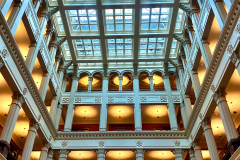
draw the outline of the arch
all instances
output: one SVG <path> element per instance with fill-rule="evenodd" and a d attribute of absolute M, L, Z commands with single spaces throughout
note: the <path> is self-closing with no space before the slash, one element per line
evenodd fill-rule
<path fill-rule="evenodd" d="M 159 69 L 156 69 L 150 72 L 150 76 L 154 76 L 152 75 L 156 72 L 160 72 L 163 76 L 164 75 L 164 71 Z"/>
<path fill-rule="evenodd" d="M 67 84 L 66 85 L 65 92 L 71 92 L 72 80 L 72 73 L 68 73 L 66 74 L 67 80 Z"/>
<path fill-rule="evenodd" d="M 137 72 L 137 76 L 140 76 L 138 75 L 142 72 L 147 72 L 148 74 L 149 75 L 150 75 L 150 71 L 143 69 L 144 70 L 140 70 Z"/>
<path fill-rule="evenodd" d="M 172 90 L 177 90 L 177 87 L 174 73 L 176 73 L 172 71 L 170 72 L 169 73 L 169 78 L 171 89 Z"/>
<path fill-rule="evenodd" d="M 119 71 L 115 70 L 109 70 L 107 75 L 109 76 L 111 72 L 112 74 L 114 72 L 118 73 L 119 77 L 121 74 Z"/>
<path fill-rule="evenodd" d="M 90 73 L 92 74 L 90 75 L 92 78 L 95 73 L 100 73 L 103 77 L 104 73 L 102 70 L 96 70 Z"/>
<path fill-rule="evenodd" d="M 124 73 L 128 72 L 132 74 L 133 76 L 134 74 L 135 73 L 131 70 L 125 70 L 121 72 L 121 76 L 123 76 Z"/>
<path fill-rule="evenodd" d="M 80 77 L 80 74 L 85 73 L 87 73 L 90 77 L 91 75 L 92 74 L 88 71 L 82 70 L 80 71 L 78 71 L 77 76 Z"/>

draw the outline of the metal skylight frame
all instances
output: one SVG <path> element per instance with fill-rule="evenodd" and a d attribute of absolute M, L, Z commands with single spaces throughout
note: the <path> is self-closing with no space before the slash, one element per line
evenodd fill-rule
<path fill-rule="evenodd" d="M 85 5 L 81 3 L 67 4 L 61 0 L 57 0 L 63 23 L 64 29 L 66 28 L 68 29 L 65 33 L 69 47 L 69 51 L 71 52 L 73 64 L 75 65 L 79 63 L 101 63 L 105 66 L 112 62 L 120 62 L 122 61 L 127 62 L 131 62 L 134 64 L 141 62 L 149 62 L 156 61 L 166 63 L 168 63 L 169 59 L 177 60 L 177 53 L 179 48 L 178 44 L 174 54 L 170 54 L 172 47 L 173 40 L 174 34 L 182 34 L 182 29 L 176 30 L 176 23 L 178 22 L 177 18 L 179 6 L 180 1 L 183 3 L 183 0 L 175 0 L 171 1 L 167 0 L 158 0 L 162 3 L 155 2 L 151 3 L 141 3 L 140 1 L 136 0 L 134 4 L 130 3 L 125 5 L 121 0 L 119 4 L 109 4 L 104 0 L 97 0 L 95 5 Z M 75 10 L 78 9 L 97 9 L 98 24 L 99 34 L 89 35 L 91 34 L 80 35 L 82 34 L 76 35 L 71 33 L 69 29 L 68 22 L 69 22 L 66 13 L 67 10 Z M 144 33 L 140 32 L 140 28 L 141 20 L 140 22 L 141 12 L 141 8 L 171 8 L 169 19 L 169 24 L 168 33 L 162 33 L 160 32 L 156 33 L 152 32 L 148 33 Z M 126 9 L 131 7 L 133 10 L 133 29 L 131 34 L 130 32 L 122 33 L 120 32 L 112 34 L 106 32 L 105 27 L 105 21 L 104 10 L 109 9 Z M 85 59 L 78 56 L 75 50 L 73 40 L 78 39 L 87 39 L 85 38 L 94 39 L 100 39 L 101 49 L 102 54 L 101 59 L 96 58 L 90 59 Z M 143 57 L 139 55 L 140 43 L 139 45 L 140 38 L 150 38 L 152 37 L 164 37 L 167 41 L 165 47 L 165 52 L 164 56 L 151 56 L 154 58 L 150 58 L 147 56 Z M 121 59 L 117 57 L 109 58 L 108 54 L 107 45 L 107 39 L 115 39 L 117 38 L 132 38 L 133 42 L 132 48 L 132 59 L 122 55 Z M 183 18 L 185 14 L 183 11 Z M 183 24 L 185 22 L 179 21 Z M 184 0 L 185 4 L 187 0 Z M 67 60 L 69 58 L 64 58 Z M 158 65 L 155 66 L 158 67 Z"/>

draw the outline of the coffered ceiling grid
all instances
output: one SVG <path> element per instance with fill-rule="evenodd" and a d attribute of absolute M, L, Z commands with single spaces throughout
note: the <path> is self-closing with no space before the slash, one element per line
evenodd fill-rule
<path fill-rule="evenodd" d="M 63 0 L 57 0 L 56 2 L 50 1 L 51 6 L 58 5 L 65 33 L 58 36 L 66 36 L 67 42 L 69 46 L 69 50 L 71 54 L 73 65 L 80 65 L 80 63 L 95 63 L 99 65 L 100 63 L 104 66 L 108 66 L 106 64 L 113 66 L 114 62 L 132 62 L 132 64 L 137 64 L 141 63 L 142 66 L 146 62 L 156 62 L 169 63 L 169 58 L 176 59 L 177 53 L 176 56 L 170 56 L 174 35 L 175 34 L 182 34 L 181 31 L 176 32 L 175 28 L 178 15 L 180 0 L 176 0 L 170 1 L 167 0 L 152 4 L 144 3 L 139 0 L 135 0 L 135 3 L 127 3 L 122 5 L 114 3 L 105 3 L 105 0 L 96 0 L 96 4 L 81 4 L 77 1 L 70 4 L 66 4 Z M 97 17 L 98 33 L 91 33 L 89 28 L 89 34 L 72 34 L 71 29 L 71 24 L 68 17 L 68 10 L 80 10 L 82 9 L 86 10 L 95 9 L 96 11 Z M 122 32 L 110 33 L 111 34 L 106 33 L 105 14 L 105 9 L 124 9 L 130 9 L 131 8 L 133 13 L 133 17 L 132 22 L 133 28 L 132 32 L 120 33 Z M 148 8 L 152 14 L 151 8 L 171 8 L 168 17 L 168 32 L 157 31 L 158 29 L 152 32 L 148 32 L 140 31 L 141 27 L 142 14 L 142 8 Z M 100 39 L 101 57 L 97 58 L 89 56 L 88 58 L 82 58 L 79 56 L 73 43 L 77 39 Z M 140 51 L 140 38 L 154 38 L 155 36 L 156 39 L 161 37 L 166 39 L 164 56 L 160 56 L 156 54 L 143 56 L 139 57 Z M 128 38 L 132 40 L 132 56 L 124 57 L 125 53 L 121 54 L 124 56 L 115 56 L 116 58 L 109 57 L 107 39 L 122 39 L 124 40 Z M 151 14 L 149 17 L 149 25 L 151 22 Z M 181 3 L 188 3 L 185 1 L 181 1 Z M 156 68 L 159 68 L 159 65 L 156 65 Z M 55 25 L 59 25 L 56 22 L 55 20 Z M 147 49 L 146 52 L 150 52 Z M 158 41 L 156 41 L 156 46 Z M 157 48 L 155 48 L 155 53 Z M 124 18 L 124 14 L 122 17 Z"/>

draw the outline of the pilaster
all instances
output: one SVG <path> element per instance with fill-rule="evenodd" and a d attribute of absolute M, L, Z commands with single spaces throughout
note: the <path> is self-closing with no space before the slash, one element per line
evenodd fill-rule
<path fill-rule="evenodd" d="M 172 151 L 175 156 L 175 160 L 183 160 L 183 152 L 185 152 L 181 149 L 174 149 L 176 150 Z"/>
<path fill-rule="evenodd" d="M 145 151 L 142 149 L 137 149 L 134 151 L 136 155 L 136 160 L 144 160 L 144 155 Z"/>
<path fill-rule="evenodd" d="M 106 131 L 107 119 L 107 102 L 106 102 L 108 87 L 108 77 L 106 76 L 103 77 L 102 90 L 102 95 L 103 95 L 101 107 L 100 116 L 100 122 L 99 131 Z"/>
<path fill-rule="evenodd" d="M 140 77 L 136 76 L 133 76 L 133 87 L 135 98 L 134 109 L 134 113 L 135 127 L 135 131 L 142 131 L 142 125 L 141 110 L 141 106 L 139 100 L 139 80 L 138 78 Z"/>
<path fill-rule="evenodd" d="M 92 88 L 92 85 L 93 77 L 89 77 L 88 80 L 88 92 L 91 92 Z"/>
<path fill-rule="evenodd" d="M 99 149 L 96 151 L 97 155 L 97 160 L 105 160 L 105 156 L 107 152 L 107 151 L 103 149 Z"/>

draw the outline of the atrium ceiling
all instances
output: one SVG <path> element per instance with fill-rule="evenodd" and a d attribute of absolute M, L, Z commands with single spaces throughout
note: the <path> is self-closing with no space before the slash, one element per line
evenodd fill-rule
<path fill-rule="evenodd" d="M 81 70 L 88 69 L 103 69 L 104 65 L 112 69 L 132 69 L 134 64 L 137 64 L 138 68 L 163 68 L 164 63 L 169 63 L 169 67 L 173 67 L 169 62 L 169 58 L 176 62 L 178 57 L 178 52 L 181 44 L 174 38 L 174 35 L 182 35 L 185 22 L 185 13 L 179 8 L 180 3 L 189 4 L 188 0 L 152 0 L 150 3 L 149 0 L 64 0 L 50 0 L 49 5 L 53 7 L 58 6 L 59 10 L 54 16 L 54 27 L 59 37 L 65 36 L 66 40 L 61 47 L 65 61 L 72 61 L 75 66 L 77 65 Z"/>

